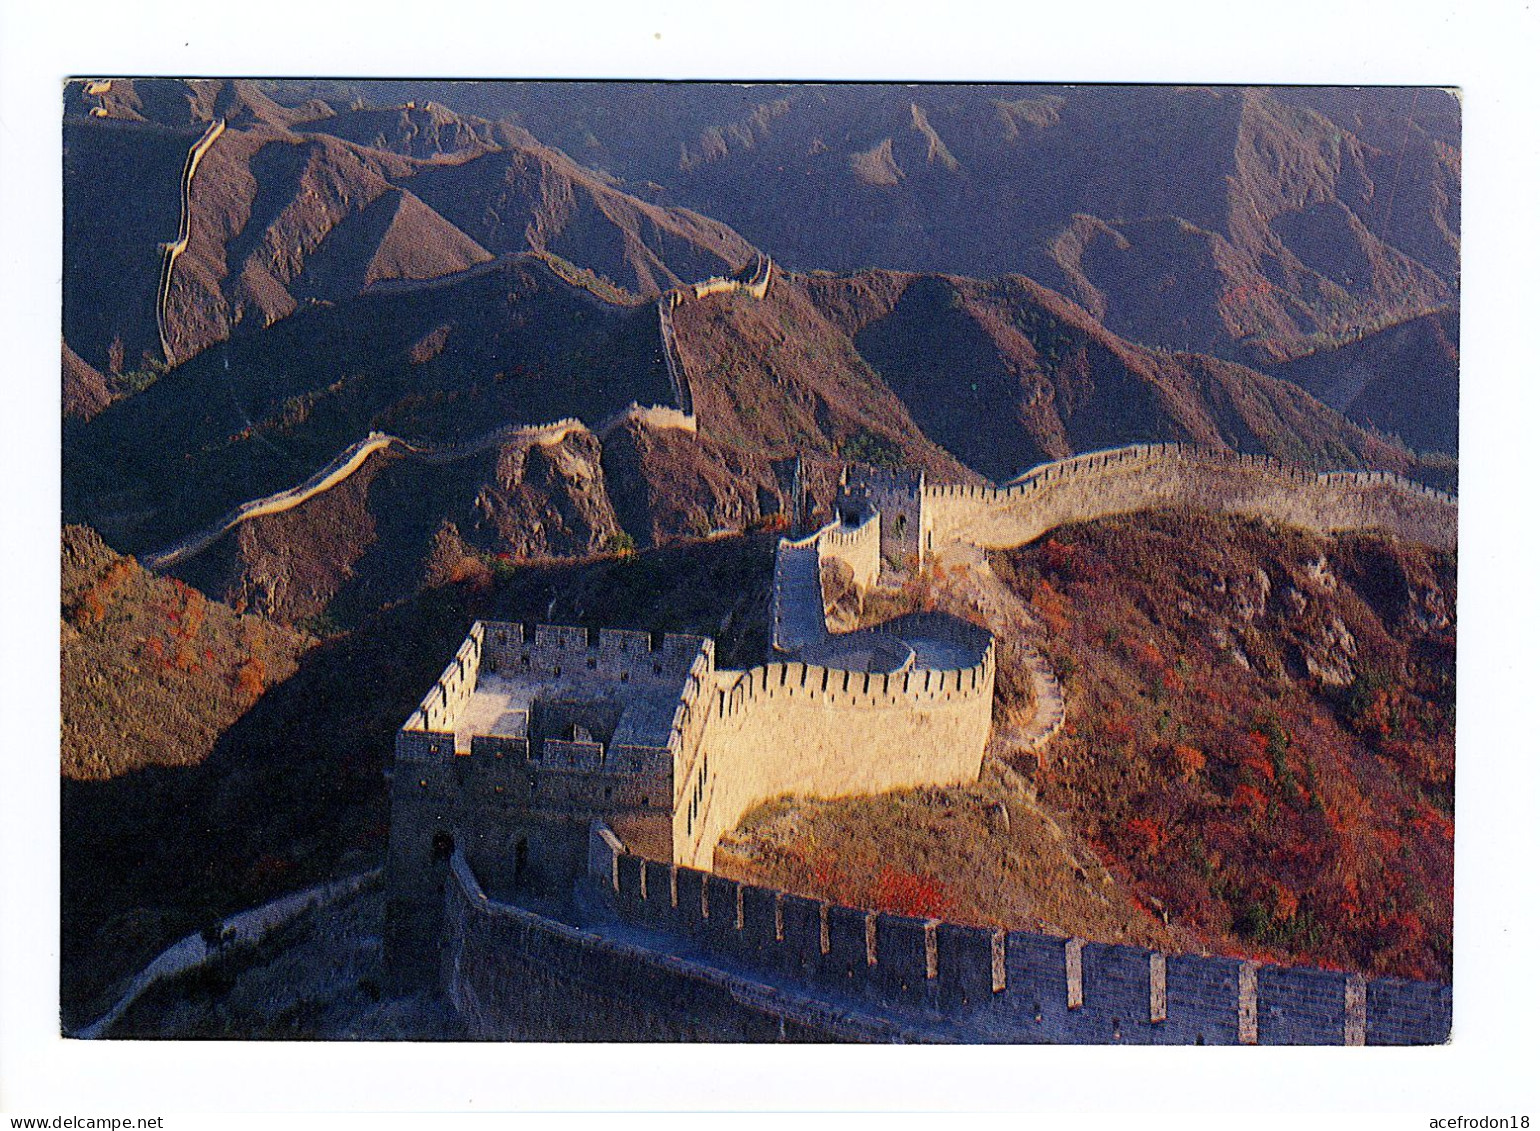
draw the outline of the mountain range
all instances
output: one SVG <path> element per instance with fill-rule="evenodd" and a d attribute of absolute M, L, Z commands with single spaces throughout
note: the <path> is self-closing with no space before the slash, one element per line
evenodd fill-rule
<path fill-rule="evenodd" d="M 161 945 L 219 914 L 375 859 L 383 830 L 389 736 L 474 616 L 709 633 L 740 666 L 763 657 L 775 531 L 827 516 L 841 469 L 851 462 L 921 469 L 932 482 L 984 485 L 1080 452 L 1144 441 L 1181 441 L 1333 469 L 1388 469 L 1452 491 L 1458 458 L 1460 115 L 1444 90 L 299 81 L 120 79 L 68 83 L 64 102 L 63 505 L 65 1006 L 83 1017 Z M 1143 569 L 1145 535 L 1124 535 L 1098 584 Z M 1052 571 L 1052 544 L 1020 556 L 1022 586 Z M 1086 636 L 1110 656 L 1128 618 Z M 768 291 L 720 281 L 749 278 L 770 261 Z M 1086 604 L 1104 619 L 1119 611 L 1103 592 Z"/>

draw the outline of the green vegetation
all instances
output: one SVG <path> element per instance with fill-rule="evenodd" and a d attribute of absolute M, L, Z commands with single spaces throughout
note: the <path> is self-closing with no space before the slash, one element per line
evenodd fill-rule
<path fill-rule="evenodd" d="M 891 440 L 868 429 L 862 428 L 844 439 L 839 446 L 840 459 L 850 462 L 867 464 L 876 467 L 900 471 L 907 465 L 902 450 Z"/>

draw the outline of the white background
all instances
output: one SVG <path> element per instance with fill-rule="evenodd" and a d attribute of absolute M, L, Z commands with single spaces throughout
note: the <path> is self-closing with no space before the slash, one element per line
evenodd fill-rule
<path fill-rule="evenodd" d="M 1146 1112 L 1156 1125 L 1189 1125 L 1171 1112 L 1201 1112 L 1200 1125 L 1428 1127 L 1433 1116 L 1526 1114 L 1540 1120 L 1536 1083 L 1540 935 L 1536 929 L 1536 592 L 1536 362 L 1540 107 L 1526 69 L 1540 61 L 1534 4 L 1287 2 L 1058 2 L 1045 11 L 1014 3 L 659 2 L 332 4 L 311 0 L 193 5 L 156 0 L 56 4 L 0 0 L 0 590 L 0 1111 L 15 1115 L 167 1115 L 166 1126 L 272 1126 L 273 1119 L 206 1119 L 177 1112 L 797 1111 Z M 1434 84 L 1464 89 L 1461 549 L 1455 1024 L 1453 1044 L 1431 1049 L 840 1048 L 655 1046 L 144 1044 L 65 1042 L 57 1037 L 57 597 L 61 86 L 64 77 L 127 74 L 406 77 L 576 77 Z M 1063 1115 L 1053 1123 L 1123 1127 L 1128 1118 Z M 419 1125 L 400 1116 L 325 1120 L 328 1124 Z M 1276 1114 L 1334 1112 L 1328 1120 Z"/>

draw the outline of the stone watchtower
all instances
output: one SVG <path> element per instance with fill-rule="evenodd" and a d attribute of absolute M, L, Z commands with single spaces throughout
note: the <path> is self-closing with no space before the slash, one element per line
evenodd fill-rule
<path fill-rule="evenodd" d="M 880 515 L 880 550 L 884 573 L 914 570 L 932 549 L 932 533 L 923 504 L 924 472 L 917 470 L 889 470 L 854 464 L 844 473 L 835 503 L 836 514 L 845 525 L 856 526 L 874 511 Z"/>
<path fill-rule="evenodd" d="M 667 860 L 672 849 L 674 763 L 681 738 L 681 714 L 699 693 L 714 664 L 714 644 L 704 637 L 609 630 L 539 626 L 530 635 L 517 623 L 477 622 L 444 672 L 397 735 L 392 775 L 390 840 L 387 867 L 386 961 L 398 985 L 424 984 L 436 977 L 447 862 L 458 848 L 493 895 L 560 902 L 586 869 L 590 825 L 600 818 L 638 849 Z"/>

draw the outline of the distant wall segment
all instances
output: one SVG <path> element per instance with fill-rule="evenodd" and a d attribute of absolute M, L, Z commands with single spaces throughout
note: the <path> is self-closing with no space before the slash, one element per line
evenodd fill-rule
<path fill-rule="evenodd" d="M 180 182 L 181 207 L 178 233 L 175 239 L 161 245 L 163 257 L 156 302 L 157 324 L 165 362 L 169 365 L 174 363 L 168 330 L 167 311 L 175 262 L 186 249 L 190 238 L 191 220 L 191 196 L 193 180 L 202 159 L 226 128 L 225 118 L 215 118 L 190 149 L 185 160 Z"/>
<path fill-rule="evenodd" d="M 1343 472 L 1322 474 L 1268 458 L 1178 444 L 1148 444 L 1090 453 L 1040 467 L 1001 487 L 925 486 L 922 500 L 936 544 L 955 539 L 988 548 L 1009 548 L 1031 542 L 1056 526 L 1165 506 L 1184 506 L 1271 520 L 1322 534 L 1377 530 L 1446 550 L 1455 548 L 1457 533 L 1457 503 L 1450 496 L 1388 472 Z"/>

